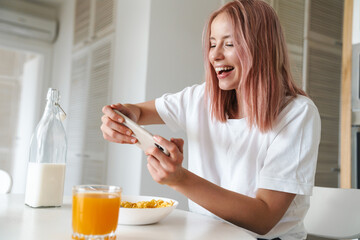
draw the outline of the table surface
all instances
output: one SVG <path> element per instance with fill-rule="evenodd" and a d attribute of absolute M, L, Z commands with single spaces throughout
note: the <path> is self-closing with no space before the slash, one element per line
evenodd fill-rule
<path fill-rule="evenodd" d="M 24 204 L 24 195 L 18 194 L 0 194 L 0 239 L 15 240 L 21 239 L 34 240 L 46 240 L 50 239 L 55 240 L 60 240 L 71 239 L 72 228 L 71 223 L 72 206 L 70 197 L 64 197 L 64 203 L 61 207 L 53 208 L 33 208 L 29 207 Z M 245 240 L 250 239 L 255 239 L 243 229 L 226 222 L 191 212 L 175 209 L 171 214 L 164 219 L 156 224 L 137 226 L 118 225 L 117 230 L 117 239 L 128 239 L 132 240 L 139 239 L 164 239 L 168 240 L 177 239 L 181 240 L 190 239 L 203 239 L 207 240 L 218 239 L 226 240 L 227 239 L 241 239 Z"/>

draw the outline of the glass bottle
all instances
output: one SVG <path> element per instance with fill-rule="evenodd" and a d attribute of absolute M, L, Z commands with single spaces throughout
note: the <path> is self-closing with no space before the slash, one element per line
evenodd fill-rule
<path fill-rule="evenodd" d="M 35 130 L 31 139 L 30 146 L 29 159 L 27 177 L 25 199 L 25 204 L 34 207 L 52 207 L 61 206 L 63 202 L 63 197 L 65 174 L 65 169 L 67 146 L 66 134 L 61 119 L 62 118 L 61 113 L 65 113 L 59 105 L 59 101 L 60 95 L 58 90 L 49 88 L 47 95 L 47 103 L 42 117 Z"/>

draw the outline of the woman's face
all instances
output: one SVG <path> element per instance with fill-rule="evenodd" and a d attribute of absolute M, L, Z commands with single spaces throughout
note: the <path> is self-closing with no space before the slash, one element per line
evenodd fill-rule
<path fill-rule="evenodd" d="M 232 26 L 229 18 L 226 13 L 221 13 L 213 20 L 211 25 L 210 44 L 209 58 L 212 65 L 217 75 L 218 80 L 220 89 L 225 90 L 230 90 L 237 89 L 240 81 L 241 68 L 240 62 L 235 50 L 234 43 Z"/>

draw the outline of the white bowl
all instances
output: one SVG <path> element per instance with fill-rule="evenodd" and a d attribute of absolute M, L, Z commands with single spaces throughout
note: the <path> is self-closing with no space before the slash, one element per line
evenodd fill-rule
<path fill-rule="evenodd" d="M 173 206 L 158 208 L 125 208 L 121 207 L 119 212 L 119 216 L 118 223 L 124 225 L 139 225 L 152 224 L 158 222 L 170 214 L 173 209 L 175 209 L 178 204 L 179 203 L 175 200 L 167 198 L 150 196 L 125 196 L 127 195 L 121 197 L 121 201 L 126 201 L 134 203 L 141 201 L 150 201 L 153 199 L 157 200 L 161 199 L 167 202 L 173 201 L 174 202 Z"/>

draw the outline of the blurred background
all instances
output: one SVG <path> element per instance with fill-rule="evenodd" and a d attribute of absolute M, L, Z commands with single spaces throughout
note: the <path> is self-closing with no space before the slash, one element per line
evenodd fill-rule
<path fill-rule="evenodd" d="M 146 167 L 146 157 L 138 147 L 109 143 L 104 140 L 100 128 L 103 105 L 114 103 L 135 103 L 150 100 L 169 92 L 177 92 L 190 85 L 203 82 L 204 76 L 202 45 L 202 31 L 210 13 L 228 1 L 220 0 L 63 0 L 0 0 L 0 168 L 8 171 L 13 177 L 12 193 L 24 193 L 28 159 L 28 150 L 31 136 L 44 110 L 47 88 L 59 88 L 61 95 L 61 104 L 68 116 L 64 123 L 68 139 L 68 148 L 65 187 L 65 195 L 70 195 L 72 186 L 76 184 L 112 184 L 122 186 L 124 194 L 160 196 L 177 199 L 180 203 L 179 208 L 187 209 L 186 198 L 167 187 L 153 181 Z M 322 120 L 322 134 L 315 185 L 335 187 L 339 186 L 339 130 L 342 40 L 344 0 L 266 0 L 278 14 L 284 30 L 292 65 L 292 72 L 296 81 L 311 97 L 319 109 Z M 360 43 L 360 0 L 354 0 L 353 44 Z M 149 131 L 167 137 L 186 137 L 181 133 L 173 133 L 165 126 L 148 126 Z"/>

